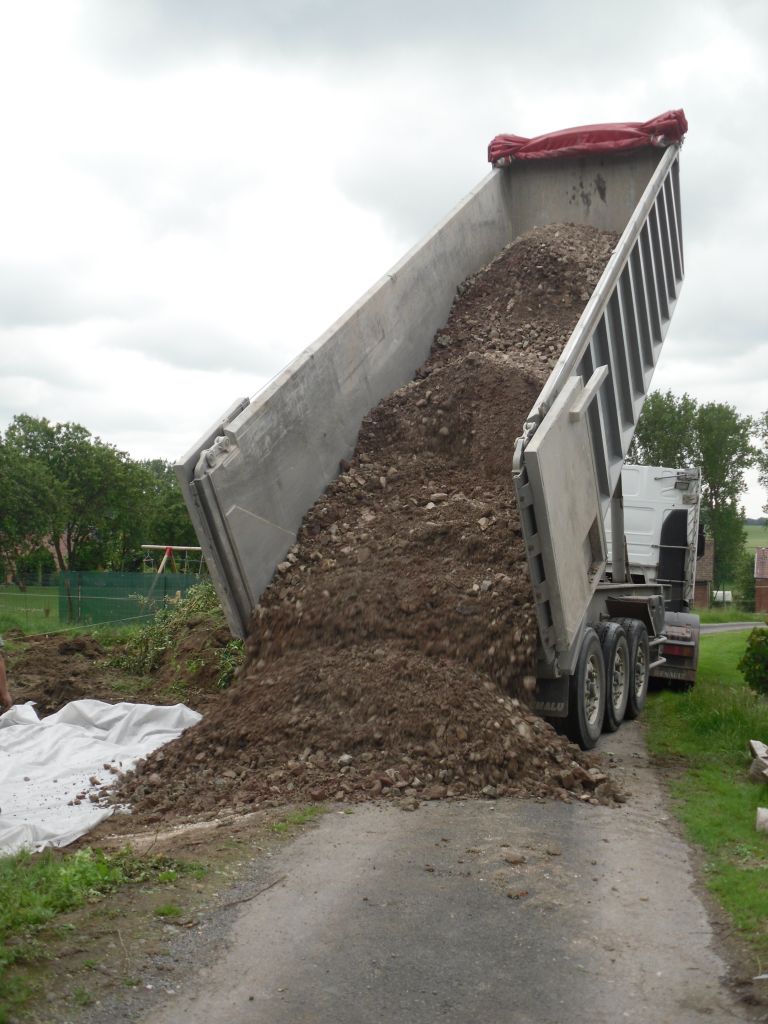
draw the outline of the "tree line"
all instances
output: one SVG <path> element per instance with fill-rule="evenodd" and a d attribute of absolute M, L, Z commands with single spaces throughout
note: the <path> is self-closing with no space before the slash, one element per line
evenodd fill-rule
<path fill-rule="evenodd" d="M 128 571 L 142 567 L 142 543 L 197 545 L 195 534 L 170 463 L 160 459 L 136 461 L 76 423 L 57 423 L 23 414 L 15 417 L 0 440 L 0 561 L 5 574 L 21 579 L 25 573 L 41 570 L 83 570 L 106 569 Z"/>
<path fill-rule="evenodd" d="M 707 532 L 714 540 L 715 548 L 714 582 L 717 589 L 723 581 L 736 579 L 742 572 L 746 575 L 743 498 L 746 490 L 746 471 L 758 467 L 761 485 L 768 489 L 768 410 L 759 417 L 743 416 L 730 404 L 717 402 L 699 403 L 687 394 L 679 397 L 667 391 L 651 393 L 645 403 L 629 453 L 632 462 L 671 467 L 696 466 L 702 470 L 702 496 L 701 517 Z M 768 512 L 768 501 L 763 511 Z"/>
<path fill-rule="evenodd" d="M 20 574 L 45 566 L 54 570 L 136 570 L 142 563 L 141 543 L 196 545 L 197 540 L 170 463 L 160 459 L 136 461 L 76 423 L 57 423 L 23 414 L 15 417 L 0 440 L 0 562 L 5 574 Z M 702 471 L 702 520 L 715 542 L 715 583 L 736 578 L 743 560 L 743 502 L 746 470 L 758 466 L 762 485 L 768 489 L 768 410 L 758 418 L 743 416 L 730 404 L 712 402 L 701 404 L 686 394 L 679 398 L 669 391 L 652 393 L 646 401 L 629 454 L 629 461 L 661 466 L 699 466 Z"/>

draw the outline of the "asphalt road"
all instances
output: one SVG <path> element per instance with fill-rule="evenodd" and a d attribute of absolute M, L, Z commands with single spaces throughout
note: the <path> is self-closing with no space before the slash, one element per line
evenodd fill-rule
<path fill-rule="evenodd" d="M 187 972 L 173 995 L 142 1019 L 147 1024 L 391 1024 L 603 1024 L 696 1024 L 754 1019 L 722 982 L 727 967 L 713 947 L 713 933 L 695 884 L 688 849 L 669 818 L 656 774 L 649 766 L 639 726 L 633 722 L 600 742 L 617 755 L 630 797 L 626 805 L 608 808 L 571 803 L 503 800 L 431 803 L 408 814 L 393 807 L 359 806 L 352 813 L 332 812 L 288 847 L 270 869 L 273 886 L 245 904 L 208 963 L 202 966 L 190 951 Z"/>

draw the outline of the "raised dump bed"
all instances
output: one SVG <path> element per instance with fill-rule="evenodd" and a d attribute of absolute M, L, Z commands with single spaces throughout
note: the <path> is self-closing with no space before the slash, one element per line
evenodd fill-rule
<path fill-rule="evenodd" d="M 528 418 L 515 452 L 514 472 L 539 631 L 537 708 L 549 717 L 567 719 L 567 729 L 583 746 L 592 746 L 612 708 L 605 680 L 616 668 L 602 661 L 594 629 L 610 618 L 636 623 L 628 654 L 634 658 L 641 626 L 643 643 L 660 644 L 664 625 L 663 589 L 658 584 L 634 585 L 618 558 L 608 580 L 604 517 L 610 513 L 614 536 L 622 535 L 620 474 L 674 307 L 683 274 L 677 143 L 548 159 L 520 160 L 491 172 L 447 218 L 255 398 L 238 400 L 176 467 L 208 565 L 234 633 L 244 637 L 263 591 L 296 538 L 303 516 L 352 454 L 363 418 L 379 401 L 413 378 L 447 319 L 458 287 L 516 238 L 535 227 L 568 223 L 617 232 L 620 240 Z M 649 657 L 647 653 L 636 693 L 632 666 L 624 666 L 622 718 L 629 688 L 629 712 L 636 713 L 644 698 Z M 610 631 L 614 638 L 626 630 L 621 623 Z"/>

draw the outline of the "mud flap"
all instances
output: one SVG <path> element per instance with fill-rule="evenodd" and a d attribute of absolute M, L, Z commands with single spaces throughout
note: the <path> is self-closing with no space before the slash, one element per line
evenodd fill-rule
<path fill-rule="evenodd" d="M 568 675 L 555 679 L 538 679 L 533 695 L 531 707 L 538 714 L 546 718 L 565 718 L 568 713 L 568 699 L 569 679 Z"/>

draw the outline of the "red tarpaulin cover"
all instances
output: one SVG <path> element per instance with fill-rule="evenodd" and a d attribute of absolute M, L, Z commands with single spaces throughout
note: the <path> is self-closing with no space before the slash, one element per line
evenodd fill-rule
<path fill-rule="evenodd" d="M 528 139 L 514 135 L 498 135 L 490 143 L 488 149 L 488 160 L 497 167 L 522 159 L 538 159 L 627 150 L 648 146 L 665 146 L 681 141 L 689 126 L 684 113 L 682 109 L 669 111 L 645 122 L 635 122 L 589 125 L 569 128 Z"/>

